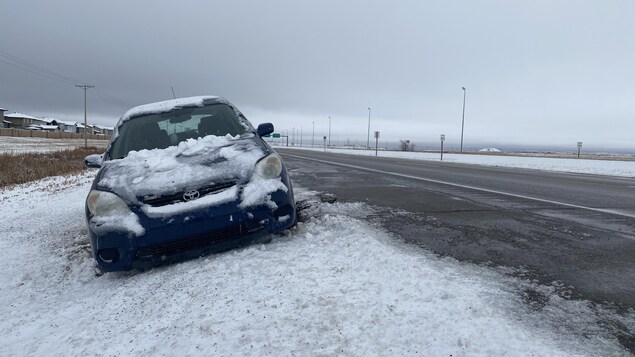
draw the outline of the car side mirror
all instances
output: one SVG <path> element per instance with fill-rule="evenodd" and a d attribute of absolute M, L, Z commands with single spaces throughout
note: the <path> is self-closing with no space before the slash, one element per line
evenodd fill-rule
<path fill-rule="evenodd" d="M 92 154 L 85 157 L 85 165 L 90 168 L 100 168 L 102 165 L 103 159 L 103 155 L 96 154 Z"/>
<path fill-rule="evenodd" d="M 262 123 L 264 124 L 260 124 L 257 129 L 257 134 L 261 137 L 271 134 L 274 130 L 274 127 L 272 123 Z"/>

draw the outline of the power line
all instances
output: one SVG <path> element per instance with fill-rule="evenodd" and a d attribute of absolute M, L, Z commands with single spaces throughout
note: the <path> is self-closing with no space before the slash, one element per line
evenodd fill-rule
<path fill-rule="evenodd" d="M 113 104 L 124 107 L 125 108 L 129 108 L 133 106 L 125 101 L 120 99 L 119 98 L 115 96 L 110 94 L 104 90 L 99 88 L 95 88 L 95 89 L 92 93 L 105 100 L 108 101 Z"/>
<path fill-rule="evenodd" d="M 25 60 L 1 50 L 0 51 L 0 56 L 12 61 L 16 62 L 22 66 L 27 68 L 33 71 L 36 71 L 42 74 L 46 74 L 46 75 L 55 77 L 62 81 L 76 83 L 82 83 L 83 81 L 78 80 L 55 72 L 53 71 Z"/>
<path fill-rule="evenodd" d="M 36 71 L 23 67 L 18 64 L 13 63 L 4 61 L 5 60 L 0 60 L 0 63 L 2 63 L 6 64 L 33 74 L 39 75 L 50 79 L 62 82 L 68 84 L 73 85 L 78 82 L 72 82 L 65 80 L 40 72 Z"/>
<path fill-rule="evenodd" d="M 0 51 L 0 56 L 12 62 L 10 62 L 0 59 L 0 62 L 14 67 L 30 73 L 61 82 L 71 85 L 77 85 L 77 83 L 85 83 L 85 82 L 60 74 L 48 69 L 25 60 L 1 50 Z M 94 94 L 101 99 L 116 105 L 126 108 L 133 106 L 102 89 L 96 89 Z"/>

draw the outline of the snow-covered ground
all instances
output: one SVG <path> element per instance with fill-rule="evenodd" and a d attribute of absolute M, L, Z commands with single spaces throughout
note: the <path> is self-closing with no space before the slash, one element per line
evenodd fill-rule
<path fill-rule="evenodd" d="M 543 157 L 511 156 L 483 155 L 473 154 L 443 154 L 443 161 L 470 164 L 519 168 L 575 173 L 606 175 L 625 177 L 635 177 L 635 161 L 599 160 L 557 158 Z M 412 152 L 386 151 L 378 151 L 378 156 L 433 161 L 440 161 L 440 154 L 436 153 Z M 327 149 L 327 152 L 339 153 L 355 155 L 375 156 L 375 150 Z M 283 147 L 300 150 L 325 151 L 322 149 L 317 149 L 293 147 Z"/>
<path fill-rule="evenodd" d="M 0 356 L 168 355 L 248 355 L 297 356 L 332 355 L 517 356 L 628 355 L 615 338 L 600 327 L 605 319 L 617 319 L 629 329 L 635 329 L 635 315 L 617 316 L 583 301 L 569 301 L 558 296 L 554 287 L 537 285 L 502 271 L 443 258 L 399 241 L 367 219 L 376 209 L 360 203 L 313 204 L 295 229 L 265 245 L 259 245 L 139 273 L 121 273 L 96 276 L 86 235 L 83 206 L 94 172 L 83 175 L 51 178 L 0 192 L 0 316 Z M 297 199 L 313 198 L 313 192 L 297 190 Z M 537 294 L 544 297 L 539 303 L 528 303 L 526 297 Z"/>
<path fill-rule="evenodd" d="M 52 139 L 42 138 L 20 137 L 0 136 L 0 153 L 45 152 L 72 149 L 84 146 L 84 139 Z M 88 140 L 88 145 L 96 147 L 106 147 L 109 141 L 107 140 Z"/>
<path fill-rule="evenodd" d="M 532 169 L 563 172 L 606 175 L 625 177 L 635 177 L 635 161 L 603 160 L 573 159 L 545 157 L 507 156 L 468 154 L 444 154 L 443 160 L 447 162 Z M 84 146 L 84 139 L 52 139 L 21 137 L 10 137 L 0 136 L 0 153 L 7 152 L 19 153 L 24 152 L 43 152 L 68 149 Z M 387 151 L 379 151 L 378 155 L 382 157 L 390 157 L 434 161 L 440 161 L 440 154 L 434 153 Z M 375 156 L 375 150 L 328 149 L 327 152 L 342 153 L 356 155 Z M 108 140 L 89 140 L 89 146 L 104 147 L 108 144 Z M 304 147 L 283 147 L 290 149 L 324 151 L 320 148 L 313 149 Z"/>

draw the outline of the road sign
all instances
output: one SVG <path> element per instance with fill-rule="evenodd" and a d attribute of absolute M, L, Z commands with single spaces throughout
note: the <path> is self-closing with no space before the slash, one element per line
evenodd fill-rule
<path fill-rule="evenodd" d="M 280 138 L 281 136 L 281 134 L 277 133 L 273 133 L 272 136 L 274 138 Z"/>
<path fill-rule="evenodd" d="M 580 148 L 581 148 L 583 143 L 581 142 L 577 142 L 577 147 Z"/>
<path fill-rule="evenodd" d="M 440 155 L 441 153 L 441 161 L 443 161 L 443 146 L 445 138 L 445 134 L 441 134 L 440 136 L 441 146 Z"/>
<path fill-rule="evenodd" d="M 379 131 L 375 131 L 374 134 L 374 138 L 378 139 L 380 135 L 380 132 Z"/>

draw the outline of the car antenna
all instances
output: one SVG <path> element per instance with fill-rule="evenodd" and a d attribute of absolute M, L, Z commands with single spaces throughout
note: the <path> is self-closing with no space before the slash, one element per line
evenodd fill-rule
<path fill-rule="evenodd" d="M 171 86 L 172 94 L 173 94 L 173 98 L 176 99 L 176 98 L 173 86 Z"/>

